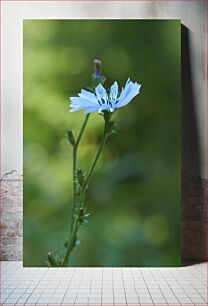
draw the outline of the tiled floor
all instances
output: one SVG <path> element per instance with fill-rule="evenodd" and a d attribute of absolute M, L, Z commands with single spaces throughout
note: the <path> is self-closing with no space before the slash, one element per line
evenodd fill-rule
<path fill-rule="evenodd" d="M 46 305 L 72 305 L 76 304 L 83 305 L 151 305 L 156 304 L 160 305 L 164 304 L 173 305 L 207 305 L 207 264 L 199 264 L 187 267 L 173 268 L 22 268 L 22 262 L 1 262 L 1 298 L 0 305 L 11 305 L 18 304 L 33 305 L 37 304 Z"/>

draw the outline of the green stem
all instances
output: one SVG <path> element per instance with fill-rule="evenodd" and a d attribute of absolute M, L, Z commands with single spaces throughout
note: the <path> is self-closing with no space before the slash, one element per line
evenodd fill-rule
<path fill-rule="evenodd" d="M 90 114 L 87 114 L 84 121 L 80 131 L 76 142 L 73 148 L 73 204 L 71 222 L 71 226 L 70 233 L 72 234 L 73 227 L 74 223 L 74 217 L 77 201 L 77 180 L 76 176 L 77 166 L 77 152 L 78 146 L 80 142 L 82 136 L 88 121 Z"/>
<path fill-rule="evenodd" d="M 105 117 L 105 123 L 104 130 L 101 142 L 98 150 L 92 164 L 88 175 L 83 186 L 82 191 L 80 197 L 80 203 L 79 207 L 83 207 L 83 203 L 85 192 L 88 186 L 88 184 L 91 178 L 96 165 L 102 151 L 108 136 L 108 132 L 107 127 L 108 122 L 110 119 L 110 117 L 109 116 L 107 120 Z"/>
<path fill-rule="evenodd" d="M 76 226 L 74 228 L 73 232 L 72 232 L 70 237 L 70 241 L 67 248 L 64 258 L 62 262 L 62 267 L 66 267 L 68 263 L 71 251 L 72 251 L 75 245 L 76 241 L 75 241 L 76 239 L 76 235 L 79 228 L 79 224 L 80 225 L 78 221 L 78 217 L 76 221 Z"/>
<path fill-rule="evenodd" d="M 63 266 L 67 266 L 69 259 L 71 251 L 73 250 L 76 237 L 80 225 L 79 221 L 79 217 L 78 213 L 75 221 L 74 214 L 76 207 L 78 208 L 82 208 L 83 206 L 83 202 L 86 189 L 91 178 L 96 165 L 104 146 L 108 136 L 107 125 L 108 121 L 109 120 L 105 119 L 105 125 L 103 134 L 101 142 L 99 148 L 93 161 L 88 175 L 84 184 L 81 191 L 79 204 L 77 207 L 77 197 L 74 199 L 76 199 L 75 204 L 73 208 L 73 224 L 71 228 L 71 233 L 69 243 L 63 260 L 62 265 Z M 76 182 L 74 186 L 75 188 L 76 191 Z M 83 130 L 82 128 L 81 131 Z M 75 165 L 76 167 L 76 162 Z"/>

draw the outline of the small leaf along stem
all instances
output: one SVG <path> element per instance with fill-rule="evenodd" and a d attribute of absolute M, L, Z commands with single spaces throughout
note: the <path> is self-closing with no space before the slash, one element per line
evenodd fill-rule
<path fill-rule="evenodd" d="M 77 140 L 74 145 L 73 148 L 73 204 L 71 220 L 71 233 L 72 233 L 74 221 L 74 216 L 76 208 L 77 198 L 77 184 L 78 186 L 77 177 L 77 150 L 81 139 L 86 126 L 89 119 L 90 114 L 87 114 L 84 121 L 78 136 Z"/>

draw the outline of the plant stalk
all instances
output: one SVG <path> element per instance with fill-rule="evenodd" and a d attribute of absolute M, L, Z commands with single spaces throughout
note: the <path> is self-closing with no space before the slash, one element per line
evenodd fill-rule
<path fill-rule="evenodd" d="M 72 235 L 72 233 L 74 222 L 74 217 L 77 201 L 77 179 L 76 175 L 77 167 L 77 150 L 82 136 L 86 126 L 89 119 L 90 114 L 87 114 L 84 121 L 80 131 L 76 142 L 73 148 L 73 204 L 71 222 L 71 227 L 70 231 Z"/>
<path fill-rule="evenodd" d="M 68 245 L 64 258 L 61 266 L 64 267 L 66 267 L 68 264 L 69 259 L 71 251 L 72 251 L 75 245 L 76 241 L 75 242 L 77 232 L 79 227 L 79 224 L 78 219 L 77 217 L 76 225 L 72 233 L 71 233 L 69 245 Z"/>
<path fill-rule="evenodd" d="M 107 120 L 105 117 L 105 123 L 104 130 L 100 145 L 95 157 L 93 161 L 88 175 L 83 185 L 81 190 L 79 202 L 77 204 L 77 200 L 76 187 L 77 189 L 76 172 L 74 175 L 75 182 L 74 187 L 74 197 L 75 201 L 73 207 L 73 212 L 72 219 L 73 223 L 71 227 L 71 233 L 69 242 L 62 264 L 62 266 L 67 266 L 69 260 L 70 254 L 73 249 L 75 245 L 75 241 L 78 230 L 80 225 L 79 220 L 79 216 L 77 213 L 75 221 L 75 209 L 78 208 L 78 209 L 83 208 L 84 204 L 84 198 L 86 190 L 88 186 L 88 184 L 91 178 L 96 165 L 104 146 L 106 141 L 109 134 L 107 128 L 108 120 L 110 120 L 110 116 Z M 88 119 L 86 115 L 86 118 L 82 128 L 80 132 L 81 137 L 86 124 Z M 76 169 L 76 158 L 74 163 L 73 161 L 74 167 L 75 171 Z M 75 159 L 76 157 L 76 152 L 77 148 L 76 147 L 75 154 Z M 78 142 L 79 144 L 78 139 L 76 145 Z M 78 136 L 79 142 L 80 140 Z"/>
<path fill-rule="evenodd" d="M 107 129 L 107 123 L 105 119 L 105 125 L 103 134 L 101 142 L 98 150 L 92 164 L 88 175 L 83 186 L 82 191 L 80 197 L 80 207 L 83 207 L 83 203 L 85 192 L 88 186 L 88 184 L 91 178 L 96 165 L 102 151 L 108 136 Z"/>

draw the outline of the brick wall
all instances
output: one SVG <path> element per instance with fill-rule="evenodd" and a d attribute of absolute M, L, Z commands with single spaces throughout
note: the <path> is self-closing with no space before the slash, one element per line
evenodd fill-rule
<path fill-rule="evenodd" d="M 182 203 L 181 226 L 181 255 L 183 264 L 188 264 L 203 261 L 208 259 L 208 241 L 207 237 L 208 227 L 208 180 L 204 180 L 199 178 L 182 177 Z M 8 175 L 1 182 L 1 218 L 0 227 L 1 241 L 0 256 L 1 260 L 22 260 L 23 254 L 23 188 L 22 179 L 10 180 Z"/>
<path fill-rule="evenodd" d="M 200 262 L 208 260 L 208 195 L 208 180 L 204 180 L 200 178 L 187 178 L 183 178 L 182 203 L 181 230 L 181 252 L 182 264 L 188 264 L 196 262 Z"/>
<path fill-rule="evenodd" d="M 9 180 L 9 174 L 1 180 L 1 189 L 0 224 L 0 236 L 1 234 L 0 259 L 3 260 L 22 260 L 23 240 L 23 193 L 22 180 Z"/>

